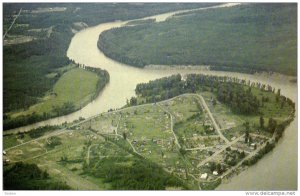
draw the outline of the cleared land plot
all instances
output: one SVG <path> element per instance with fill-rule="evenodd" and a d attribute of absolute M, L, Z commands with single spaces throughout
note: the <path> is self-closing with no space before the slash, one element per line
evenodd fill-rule
<path fill-rule="evenodd" d="M 219 103 L 221 102 L 216 101 L 216 105 L 213 105 L 213 99 L 216 100 L 216 95 L 210 92 L 203 92 L 201 94 L 205 100 L 208 106 L 216 121 L 221 129 L 226 129 L 237 126 L 241 125 L 244 122 L 239 116 L 232 113 L 229 107 L 225 106 L 226 105 Z"/>
<path fill-rule="evenodd" d="M 108 134 L 113 134 L 117 133 L 117 127 L 119 122 L 120 114 L 113 113 L 115 114 L 104 114 L 90 120 L 80 125 L 80 129 L 90 129 L 94 130 L 99 133 Z"/>
<path fill-rule="evenodd" d="M 15 135 L 17 134 L 13 134 L 11 135 L 3 136 L 3 145 L 4 149 L 20 144 L 21 144 L 28 141 L 32 139 L 28 134 L 20 135 L 22 134 Z"/>
<path fill-rule="evenodd" d="M 199 103 L 197 98 L 195 96 L 187 95 L 182 95 L 184 96 L 179 96 L 166 102 L 165 101 L 160 104 L 167 109 L 175 118 L 175 120 L 176 122 L 183 121 L 187 119 L 198 112 L 201 111 L 201 107 Z"/>
<path fill-rule="evenodd" d="M 34 10 L 23 10 L 24 13 L 39 14 L 53 12 L 62 12 L 67 10 L 67 8 L 65 7 L 53 7 L 51 8 L 38 8 Z"/>
<path fill-rule="evenodd" d="M 206 119 L 203 113 L 197 113 L 191 118 L 185 121 L 182 121 L 175 124 L 174 129 L 175 133 L 177 134 L 180 139 L 180 142 L 184 141 L 188 138 L 193 138 L 191 137 L 198 138 L 204 136 L 216 136 L 217 134 L 216 132 L 212 127 L 210 122 L 210 125 L 206 125 L 205 121 L 206 122 L 209 123 L 210 121 Z"/>
<path fill-rule="evenodd" d="M 25 35 L 9 35 L 11 36 L 6 36 L 6 39 L 4 39 L 4 45 L 11 45 L 24 43 L 29 42 L 35 39 L 34 37 Z"/>
<path fill-rule="evenodd" d="M 63 104 L 68 102 L 73 104 L 77 108 L 84 106 L 88 102 L 89 102 L 95 91 L 97 82 L 99 77 L 94 73 L 79 68 L 75 68 L 68 71 L 64 74 L 62 76 L 57 82 L 54 86 L 53 91 L 49 93 L 49 95 L 45 97 L 43 101 L 37 104 L 32 106 L 27 110 L 22 112 L 14 113 L 11 117 L 17 117 L 15 116 L 30 114 L 34 113 L 41 114 L 46 113 L 52 111 L 53 107 L 61 107 Z"/>
<path fill-rule="evenodd" d="M 120 121 L 118 132 L 122 133 L 123 132 L 127 132 L 129 133 L 128 137 L 131 139 L 137 138 L 140 139 L 150 139 L 154 138 L 159 135 L 160 137 L 165 138 L 171 136 L 170 127 L 170 120 L 163 110 L 156 106 L 152 107 L 152 106 L 141 107 L 130 112 L 124 113 Z"/>

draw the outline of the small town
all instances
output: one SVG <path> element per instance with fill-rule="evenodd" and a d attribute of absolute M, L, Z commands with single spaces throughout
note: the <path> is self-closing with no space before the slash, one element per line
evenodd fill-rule
<path fill-rule="evenodd" d="M 228 110 L 223 104 L 214 101 L 211 93 L 207 92 L 202 94 L 185 94 L 160 102 L 129 107 L 104 113 L 89 119 L 81 119 L 67 126 L 67 127 L 26 142 L 21 139 L 17 139 L 20 144 L 7 148 L 3 153 L 5 163 L 7 164 L 23 160 L 38 162 L 50 162 L 44 166 L 50 173 L 58 170 L 51 167 L 63 159 L 62 157 L 67 156 L 68 160 L 80 157 L 81 164 L 76 164 L 75 170 L 72 166 L 69 172 L 76 174 L 79 170 L 83 170 L 84 165 L 88 165 L 99 159 L 117 156 L 137 156 L 160 165 L 167 172 L 189 182 L 200 189 L 207 189 L 214 188 L 235 173 L 239 172 L 247 166 L 246 162 L 254 158 L 264 149 L 275 142 L 274 136 L 258 130 L 247 131 L 241 120 L 237 120 L 233 114 L 229 117 Z M 108 152 L 106 148 L 100 148 L 107 143 L 114 144 L 114 152 Z M 85 144 L 82 150 L 79 148 L 81 142 Z M 69 150 L 73 148 L 77 149 L 70 154 Z M 222 114 L 226 112 L 226 119 Z"/>

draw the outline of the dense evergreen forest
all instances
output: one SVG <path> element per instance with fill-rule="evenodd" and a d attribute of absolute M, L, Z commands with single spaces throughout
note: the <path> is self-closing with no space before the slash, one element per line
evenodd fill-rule
<path fill-rule="evenodd" d="M 12 15 L 18 13 L 19 9 L 23 9 L 22 13 L 17 19 L 9 34 L 14 35 L 28 35 L 31 29 L 51 28 L 51 32 L 49 36 L 44 36 L 45 32 L 35 33 L 40 34 L 38 39 L 28 42 L 20 44 L 6 45 L 3 48 L 3 84 L 3 107 L 4 113 L 20 110 L 25 110 L 30 106 L 38 103 L 43 96 L 50 90 L 64 72 L 64 67 L 72 62 L 65 55 L 72 37 L 74 34 L 71 28 L 78 30 L 84 27 L 76 27 L 75 22 L 83 22 L 90 26 L 105 22 L 117 20 L 127 20 L 170 11 L 173 10 L 192 8 L 211 5 L 212 4 L 179 4 L 165 3 L 164 5 L 152 3 L 140 4 L 129 4 L 125 3 L 115 4 L 107 4 L 91 3 L 87 4 L 77 3 L 61 3 L 57 4 L 47 3 L 5 3 L 3 8 L 4 16 L 4 29 L 12 23 Z M 51 8 L 53 7 L 65 7 L 66 11 L 58 12 L 31 13 L 31 11 L 40 8 Z M 45 119 L 37 116 L 32 116 L 25 119 L 18 120 L 18 122 L 25 121 L 27 123 L 18 123 L 12 126 L 4 126 L 7 128 L 11 128 Z M 56 73 L 54 77 L 49 77 L 49 73 Z M 98 89 L 104 88 L 100 85 Z"/>
<path fill-rule="evenodd" d="M 3 92 L 3 100 L 4 102 L 3 107 L 5 113 L 11 111 L 19 109 L 25 109 L 37 102 L 47 91 L 51 89 L 61 74 L 58 69 L 70 63 L 70 60 L 65 55 L 72 34 L 70 29 L 62 25 L 57 25 L 53 30 L 50 38 L 42 40 L 37 40 L 30 42 L 16 45 L 4 46 L 3 54 L 3 60 L 4 64 L 3 71 L 4 71 L 3 78 L 4 85 Z M 56 77 L 50 78 L 46 77 L 47 73 L 55 72 L 58 73 Z"/>
<path fill-rule="evenodd" d="M 67 190 L 71 188 L 63 182 L 60 182 L 50 177 L 47 171 L 42 171 L 36 164 L 32 164 L 20 162 L 17 162 L 17 163 L 4 167 L 4 172 L 3 176 L 4 180 L 4 187 L 3 185 L 4 190 Z"/>
<path fill-rule="evenodd" d="M 278 72 L 289 75 L 296 75 L 297 71 L 297 5 L 292 3 L 288 4 L 266 4 L 260 3 L 258 4 L 246 4 L 228 8 L 212 9 L 196 11 L 177 15 L 177 17 L 172 18 L 160 23 L 150 23 L 142 25 L 129 26 L 113 29 L 102 33 L 99 37 L 98 46 L 103 52 L 107 56 L 120 62 L 139 67 L 143 67 L 150 64 L 177 65 L 211 65 L 211 69 L 252 73 L 260 71 Z"/>

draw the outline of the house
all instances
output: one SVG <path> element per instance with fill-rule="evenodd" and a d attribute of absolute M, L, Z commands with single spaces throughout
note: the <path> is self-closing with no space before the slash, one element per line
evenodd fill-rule
<path fill-rule="evenodd" d="M 256 148 L 256 143 L 251 143 L 250 148 L 250 149 L 255 150 Z"/>
<path fill-rule="evenodd" d="M 3 155 L 6 155 L 6 151 L 3 151 Z"/>
<path fill-rule="evenodd" d="M 160 145 L 162 144 L 162 142 L 159 138 L 159 140 L 157 140 L 157 144 Z"/>
<path fill-rule="evenodd" d="M 213 171 L 213 175 L 217 176 L 218 174 L 218 172 L 217 171 Z"/>
<path fill-rule="evenodd" d="M 231 127 L 235 126 L 235 122 L 227 122 L 226 125 L 227 127 Z"/>
<path fill-rule="evenodd" d="M 211 126 L 211 123 L 209 121 L 205 120 L 204 125 L 205 126 Z"/>
<path fill-rule="evenodd" d="M 204 174 L 201 174 L 200 178 L 206 180 L 208 176 L 208 174 L 206 173 L 202 173 Z"/>

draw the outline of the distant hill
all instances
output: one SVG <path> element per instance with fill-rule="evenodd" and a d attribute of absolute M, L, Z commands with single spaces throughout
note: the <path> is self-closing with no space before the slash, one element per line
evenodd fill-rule
<path fill-rule="evenodd" d="M 274 71 L 289 75 L 297 75 L 297 4 L 293 3 L 285 4 L 260 4 L 246 4 L 229 8 L 222 8 L 197 11 L 179 15 L 164 22 L 158 23 L 152 23 L 130 27 L 123 27 L 107 31 L 101 34 L 99 39 L 98 46 L 108 57 L 127 64 L 139 67 L 143 67 L 150 64 L 158 64 L 171 65 L 176 64 L 199 65 L 213 65 L 215 69 L 237 71 L 241 70 L 256 71 Z"/>

